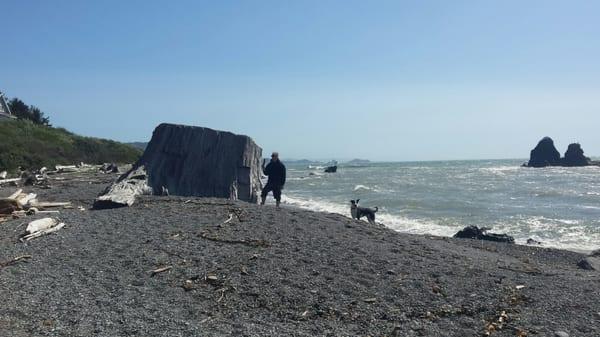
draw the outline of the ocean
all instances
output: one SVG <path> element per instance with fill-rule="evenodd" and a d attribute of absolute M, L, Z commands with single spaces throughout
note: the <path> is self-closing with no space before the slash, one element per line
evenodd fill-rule
<path fill-rule="evenodd" d="M 282 199 L 285 204 L 317 211 L 330 212 L 350 216 L 350 199 L 360 199 L 361 206 L 368 207 L 378 206 L 377 221 L 398 232 L 444 236 L 451 236 L 469 224 L 491 228 L 490 232 L 510 234 L 518 244 L 525 244 L 529 238 L 542 242 L 542 246 L 579 251 L 588 251 L 600 248 L 600 167 L 586 167 L 570 168 L 558 167 L 533 169 L 520 167 L 524 160 L 482 160 L 478 161 L 398 162 L 390 163 L 372 163 L 357 165 L 339 164 L 337 173 L 324 173 L 324 166 L 291 163 L 287 163 L 288 177 Z"/>

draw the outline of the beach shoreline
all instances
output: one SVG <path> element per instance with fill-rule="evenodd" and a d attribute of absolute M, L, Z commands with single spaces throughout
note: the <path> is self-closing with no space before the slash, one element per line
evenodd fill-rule
<path fill-rule="evenodd" d="M 17 240 L 24 223 L 40 216 L 11 220 L 0 224 L 0 261 L 30 254 L 30 260 L 0 268 L 0 296 L 4 301 L 0 314 L 0 336 L 219 336 L 228 335 L 251 336 L 482 336 L 514 336 L 522 332 L 530 336 L 552 336 L 559 330 L 574 336 L 596 336 L 600 334 L 600 272 L 579 269 L 576 264 L 585 255 L 564 250 L 422 235 L 405 234 L 333 213 L 320 213 L 286 206 L 280 209 L 224 199 L 176 197 L 142 197 L 131 207 L 94 211 L 89 209 L 94 199 L 116 176 L 111 174 L 61 174 L 62 180 L 53 180 L 52 189 L 25 188 L 26 192 L 38 193 L 42 201 L 73 201 L 74 209 L 62 209 L 58 216 L 67 226 L 58 232 L 23 244 Z M 2 187 L 0 196 L 10 195 L 15 188 Z M 152 272 L 166 267 L 171 268 L 157 273 Z"/>

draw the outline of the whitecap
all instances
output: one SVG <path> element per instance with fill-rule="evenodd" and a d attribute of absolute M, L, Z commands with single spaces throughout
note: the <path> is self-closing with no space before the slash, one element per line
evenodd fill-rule
<path fill-rule="evenodd" d="M 403 216 L 386 213 L 384 208 L 380 208 L 376 219 L 377 223 L 381 223 L 387 227 L 400 232 L 414 234 L 424 234 L 440 236 L 451 236 L 464 227 L 461 225 L 448 226 L 440 225 L 435 222 L 421 219 L 413 219 Z M 350 217 L 350 204 L 336 203 L 324 200 L 316 199 L 304 199 L 287 195 L 282 195 L 282 203 L 301 208 L 319 212 L 335 213 L 345 216 Z"/>

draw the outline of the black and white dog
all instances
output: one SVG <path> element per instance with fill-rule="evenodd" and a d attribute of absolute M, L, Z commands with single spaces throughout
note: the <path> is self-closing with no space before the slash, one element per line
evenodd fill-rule
<path fill-rule="evenodd" d="M 373 208 L 359 207 L 358 204 L 360 199 L 355 199 L 357 200 L 351 200 L 351 207 L 350 209 L 352 218 L 360 220 L 361 217 L 366 216 L 369 223 L 375 223 L 375 214 L 378 210 L 378 207 Z"/>

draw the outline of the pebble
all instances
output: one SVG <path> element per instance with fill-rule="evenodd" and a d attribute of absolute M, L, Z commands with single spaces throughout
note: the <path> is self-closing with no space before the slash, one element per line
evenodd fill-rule
<path fill-rule="evenodd" d="M 561 331 L 556 331 L 554 334 L 555 337 L 569 337 L 569 334 L 567 332 Z"/>

